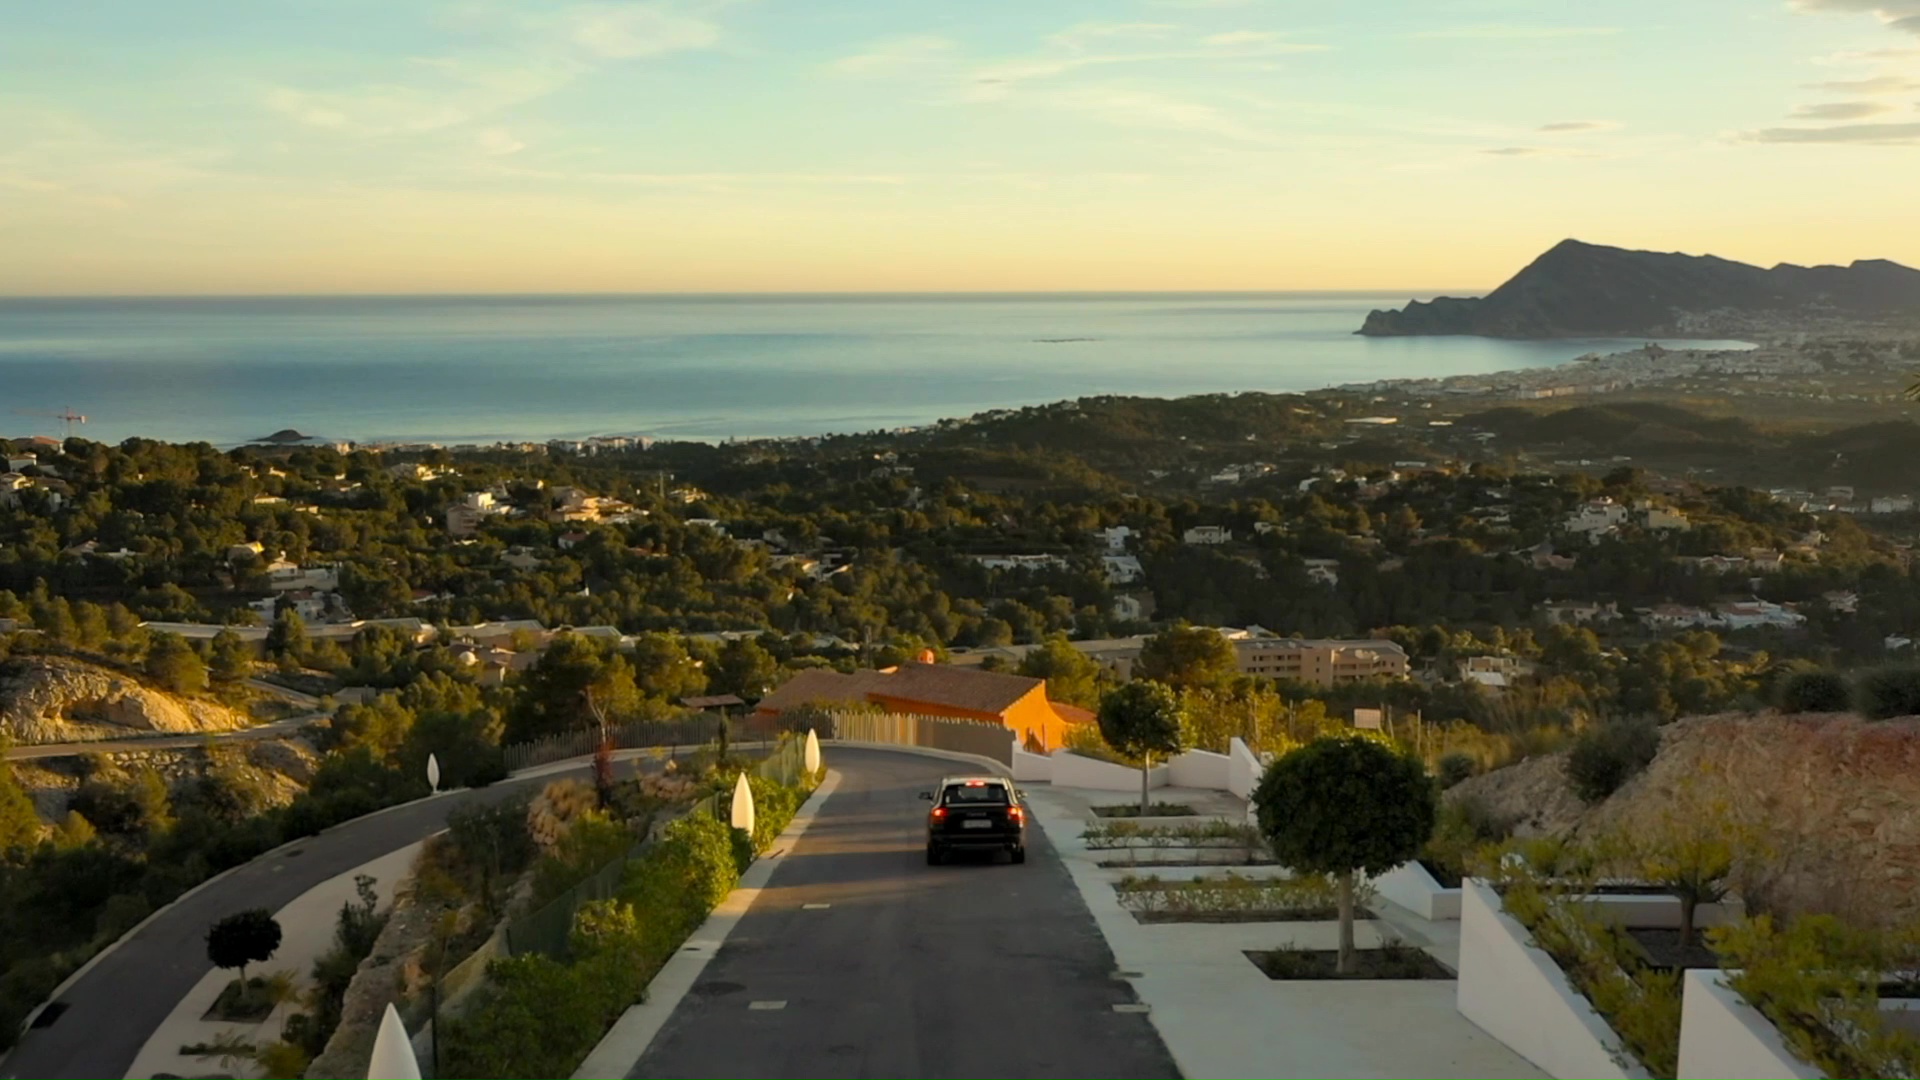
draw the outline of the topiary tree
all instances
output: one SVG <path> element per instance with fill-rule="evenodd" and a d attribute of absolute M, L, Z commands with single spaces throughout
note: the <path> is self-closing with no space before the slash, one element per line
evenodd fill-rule
<path fill-rule="evenodd" d="M 1920 715 L 1920 667 L 1888 667 L 1869 672 L 1861 677 L 1858 686 L 1858 706 L 1861 713 L 1871 719 L 1888 719 L 1906 716 Z"/>
<path fill-rule="evenodd" d="M 251 909 L 230 915 L 213 923 L 206 934 L 208 959 L 222 970 L 239 968 L 243 992 L 247 985 L 246 966 L 250 963 L 267 961 L 274 955 L 282 940 L 282 929 L 266 909 Z"/>
<path fill-rule="evenodd" d="M 1659 751 L 1660 737 L 1657 727 L 1645 721 L 1622 721 L 1606 723 L 1588 728 L 1577 738 L 1564 763 L 1565 775 L 1576 794 L 1589 805 L 1604 800 L 1652 761 Z"/>
<path fill-rule="evenodd" d="M 1332 874 L 1337 881 L 1340 929 L 1337 972 L 1350 975 L 1355 970 L 1353 886 L 1356 873 L 1381 874 L 1416 857 L 1436 829 L 1437 795 L 1422 763 L 1370 738 L 1344 736 L 1323 738 L 1292 751 L 1269 767 L 1253 795 L 1259 827 L 1280 863 L 1297 872 Z"/>
<path fill-rule="evenodd" d="M 1782 684 L 1779 705 L 1783 713 L 1835 713 L 1848 711 L 1852 704 L 1852 694 L 1845 678 L 1838 673 L 1827 671 L 1807 671 L 1793 674 Z"/>
<path fill-rule="evenodd" d="M 1131 757 L 1137 757 L 1141 763 L 1141 816 L 1150 813 L 1149 780 L 1153 754 L 1171 755 L 1183 749 L 1183 731 L 1180 699 L 1171 688 L 1162 683 L 1141 679 L 1123 684 L 1103 696 L 1097 717 L 1101 735 L 1114 750 Z"/>

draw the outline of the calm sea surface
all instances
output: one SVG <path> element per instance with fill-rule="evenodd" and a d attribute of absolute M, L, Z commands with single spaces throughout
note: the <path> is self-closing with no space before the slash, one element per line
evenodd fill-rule
<path fill-rule="evenodd" d="M 330 439 L 474 442 L 629 434 L 707 440 L 890 428 L 1091 394 L 1181 395 L 1238 390 L 1293 391 L 1378 379 L 1478 373 L 1555 364 L 1591 351 L 1636 347 L 1641 341 L 1510 342 L 1470 338 L 1369 339 L 1352 335 L 1370 308 L 1402 305 L 1408 297 L 1292 293 L 949 296 L 575 296 L 46 300 L 0 299 L 0 433 L 61 435 L 60 421 L 21 415 L 72 409 L 91 418 L 77 433 L 112 443 L 130 436 L 234 444 L 289 427 Z"/>

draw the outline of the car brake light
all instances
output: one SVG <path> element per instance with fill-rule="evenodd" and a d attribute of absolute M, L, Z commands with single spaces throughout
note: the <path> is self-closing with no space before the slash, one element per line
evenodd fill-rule
<path fill-rule="evenodd" d="M 980 787 L 985 786 L 985 781 L 981 780 L 970 780 L 966 782 L 966 786 L 971 787 Z"/>
<path fill-rule="evenodd" d="M 947 812 L 946 808 L 942 807 L 936 807 L 931 810 L 931 817 L 936 820 L 942 819 L 946 816 Z"/>
<path fill-rule="evenodd" d="M 1016 822 L 1023 819 L 1023 810 L 1019 807 L 1015 806 L 1008 809 L 1008 818 Z"/>

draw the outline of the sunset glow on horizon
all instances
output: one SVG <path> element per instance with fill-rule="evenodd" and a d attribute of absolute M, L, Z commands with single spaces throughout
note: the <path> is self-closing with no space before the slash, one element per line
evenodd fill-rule
<path fill-rule="evenodd" d="M 1291 0 L 986 0 L 965 6 L 868 0 L 595 0 L 566 4 L 368 0 L 104 0 L 94 4 L 10 5 L 0 26 L 0 295 L 342 293 L 1488 289 L 1562 238 L 1760 262 L 1920 261 L 1920 0 L 1630 0 L 1608 5 L 1482 0 L 1338 4 Z"/>

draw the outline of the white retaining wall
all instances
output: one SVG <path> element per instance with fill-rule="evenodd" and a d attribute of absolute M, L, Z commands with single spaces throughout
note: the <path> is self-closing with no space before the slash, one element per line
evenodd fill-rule
<path fill-rule="evenodd" d="M 1141 784 L 1140 770 L 1060 750 L 1050 755 L 1051 781 L 1056 786 L 1103 790 L 1139 792 Z M 1166 787 L 1169 781 L 1169 766 L 1159 765 L 1149 769 L 1149 787 Z"/>
<path fill-rule="evenodd" d="M 1229 790 L 1231 759 L 1226 755 L 1199 750 L 1190 750 L 1172 758 L 1168 763 L 1170 784 L 1175 787 L 1221 790 Z"/>
<path fill-rule="evenodd" d="M 1772 1023 L 1735 991 L 1725 985 L 1720 972 L 1695 968 L 1684 973 L 1682 1022 L 1677 1075 L 1683 1080 L 1815 1080 L 1825 1074 L 1802 1063 L 1793 1055 Z"/>
<path fill-rule="evenodd" d="M 1649 1075 L 1637 1066 L 1630 1072 L 1614 1061 L 1622 1042 L 1545 952 L 1532 945 L 1525 929 L 1503 909 L 1499 896 L 1483 881 L 1469 879 L 1463 883 L 1456 1005 L 1461 1014 L 1555 1079 L 1592 1078 L 1610 1080 L 1643 1080 Z"/>
<path fill-rule="evenodd" d="M 1230 740 L 1228 757 L 1229 761 L 1226 790 L 1243 799 L 1249 799 L 1264 773 L 1265 767 L 1259 758 L 1241 739 L 1235 737 Z"/>
<path fill-rule="evenodd" d="M 1052 758 L 1046 755 L 1039 755 L 1026 752 L 1016 740 L 1012 753 L 1012 772 L 1014 780 L 1022 782 L 1042 782 L 1051 781 L 1053 777 Z"/>
<path fill-rule="evenodd" d="M 1377 894 L 1429 921 L 1452 921 L 1461 919 L 1461 889 L 1442 887 L 1419 862 L 1413 860 L 1370 881 Z"/>

